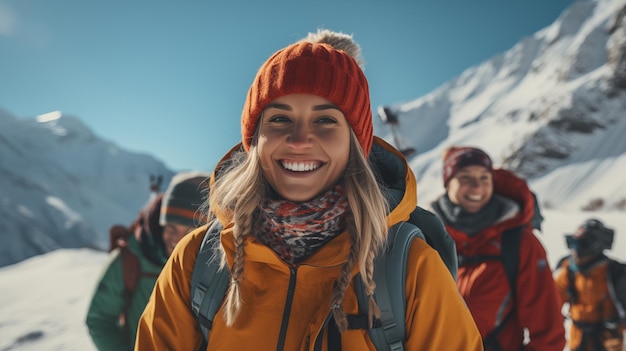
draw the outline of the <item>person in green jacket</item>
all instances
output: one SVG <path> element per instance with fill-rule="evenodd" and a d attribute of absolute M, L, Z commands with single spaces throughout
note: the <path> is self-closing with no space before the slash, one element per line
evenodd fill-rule
<path fill-rule="evenodd" d="M 138 218 L 128 230 L 132 231 L 124 245 L 112 251 L 106 266 L 94 292 L 86 317 L 86 322 L 91 338 L 99 351 L 120 351 L 133 349 L 139 319 L 147 303 L 158 276 L 178 241 L 200 223 L 199 209 L 208 193 L 208 183 L 209 173 L 199 172 L 184 172 L 174 176 L 165 192 L 159 195 L 140 213 Z"/>

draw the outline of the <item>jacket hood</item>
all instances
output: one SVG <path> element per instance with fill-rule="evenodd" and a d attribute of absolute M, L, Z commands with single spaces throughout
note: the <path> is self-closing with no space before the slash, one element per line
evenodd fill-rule
<path fill-rule="evenodd" d="M 417 187 L 414 174 L 408 165 L 404 156 L 395 148 L 378 137 L 375 137 L 373 146 L 369 156 L 369 159 L 374 168 L 374 172 L 377 177 L 379 185 L 389 205 L 390 212 L 387 217 L 387 223 L 389 227 L 402 221 L 407 221 L 417 205 Z"/>
<path fill-rule="evenodd" d="M 519 225 L 525 223 L 531 223 L 533 218 L 534 210 L 534 198 L 528 186 L 526 181 L 518 177 L 510 171 L 502 169 L 494 169 L 493 179 L 494 187 L 494 193 L 503 196 L 512 200 L 519 204 L 520 208 L 520 213 L 509 220 L 500 223 L 506 228 Z"/>

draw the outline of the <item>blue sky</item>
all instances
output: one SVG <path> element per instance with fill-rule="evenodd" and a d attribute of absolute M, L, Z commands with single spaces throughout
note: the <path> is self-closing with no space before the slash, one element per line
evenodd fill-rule
<path fill-rule="evenodd" d="M 267 0 L 263 1 L 223 0 L 105 0 L 0 0 L 0 108 L 18 117 L 29 118 L 56 110 L 79 117 L 98 135 L 128 150 L 152 154 L 174 170 L 193 169 L 210 170 L 225 152 L 240 140 L 239 118 L 248 88 L 259 66 L 275 51 L 322 27 L 351 34 L 362 47 L 373 107 L 413 100 L 431 91 L 468 68 L 509 49 L 521 39 L 552 23 L 573 0 L 444 0 L 440 1 L 358 0 Z"/>

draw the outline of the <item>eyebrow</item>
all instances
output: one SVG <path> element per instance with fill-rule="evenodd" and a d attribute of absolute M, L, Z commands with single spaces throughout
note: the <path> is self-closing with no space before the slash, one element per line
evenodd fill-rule
<path fill-rule="evenodd" d="M 288 111 L 292 111 L 292 109 L 290 105 L 277 103 L 271 103 L 266 106 L 266 108 L 273 108 L 280 109 Z M 332 104 L 321 104 L 323 105 L 319 105 L 313 106 L 312 110 L 317 111 L 329 109 L 333 109 L 340 110 L 336 105 Z"/>
<path fill-rule="evenodd" d="M 465 170 L 464 171 L 463 169 L 456 172 L 457 175 L 472 175 L 475 173 Z M 480 171 L 479 175 L 489 174 L 490 172 L 486 170 L 484 171 Z"/>

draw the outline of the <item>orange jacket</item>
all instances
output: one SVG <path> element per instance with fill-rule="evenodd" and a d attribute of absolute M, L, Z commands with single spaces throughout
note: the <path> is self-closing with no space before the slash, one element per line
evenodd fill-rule
<path fill-rule="evenodd" d="M 323 338 L 323 349 L 326 350 L 324 320 L 331 310 L 330 298 L 334 283 L 350 250 L 349 234 L 345 232 L 334 238 L 297 266 L 292 267 L 285 263 L 269 248 L 248 236 L 245 247 L 244 278 L 240 284 L 243 307 L 233 327 L 226 326 L 220 308 L 214 321 L 207 350 L 273 350 L 277 348 L 279 332 L 283 323 L 289 323 L 284 350 L 313 350 L 318 337 Z M 410 249 L 406 281 L 406 322 L 407 338 L 405 345 L 407 350 L 482 350 L 482 341 L 471 316 L 457 290 L 453 279 L 436 251 L 421 240 L 414 240 Z M 203 226 L 190 234 L 178 244 L 159 278 L 154 291 L 139 324 L 135 350 L 198 350 L 204 339 L 190 309 L 190 281 L 197 253 L 207 227 Z M 416 205 L 416 190 L 413 174 L 402 160 L 405 167 L 404 177 L 406 190 L 403 200 L 388 216 L 388 225 L 407 219 Z M 341 335 L 342 350 L 375 350 L 366 330 L 349 330 Z M 219 218 L 225 225 L 221 235 L 221 243 L 229 265 L 232 261 L 234 246 L 232 235 L 233 224 L 226 218 Z M 358 314 L 357 299 L 354 288 L 348 288 L 342 304 L 347 314 Z M 295 280 L 295 289 L 288 321 L 283 320 L 290 280 Z M 394 152 L 395 157 L 403 160 L 402 156 Z M 384 153 L 388 146 L 382 144 Z M 352 274 L 359 273 L 356 267 Z"/>
<path fill-rule="evenodd" d="M 521 235 L 516 297 L 511 303 L 511 292 L 503 264 L 499 261 L 488 261 L 475 265 L 459 267 L 457 285 L 475 320 L 484 339 L 514 307 L 514 313 L 498 336 L 498 340 L 503 350 L 512 351 L 522 350 L 553 351 L 562 351 L 565 344 L 565 332 L 560 308 L 561 304 L 555 288 L 551 270 L 546 259 L 546 253 L 541 243 L 534 235 L 530 224 L 533 214 L 534 200 L 526 182 L 507 170 L 498 169 L 494 171 L 494 193 L 516 201 L 521 207 L 520 212 L 513 217 L 493 225 L 471 236 L 457 229 L 452 225 L 446 223 L 446 228 L 455 241 L 458 254 L 466 256 L 489 255 L 500 255 L 501 234 L 508 229 L 524 225 Z M 523 347 L 524 328 L 527 328 L 530 335 L 530 342 Z"/>
<path fill-rule="evenodd" d="M 574 285 L 577 292 L 577 297 L 576 301 L 572 301 L 568 293 L 569 281 L 567 267 L 569 264 L 569 259 L 565 259 L 555 273 L 555 282 L 561 298 L 564 303 L 569 303 L 569 311 L 572 321 L 587 322 L 591 323 L 608 320 L 616 320 L 617 312 L 613 302 L 609 293 L 608 274 L 608 261 L 604 261 L 593 267 L 587 273 L 576 272 L 574 275 Z M 572 323 L 569 335 L 569 348 L 572 350 L 576 349 L 581 343 L 583 334 L 581 329 Z M 618 338 L 622 338 L 623 332 L 626 326 L 622 325 L 617 329 Z M 588 350 L 593 350 L 589 346 Z"/>

